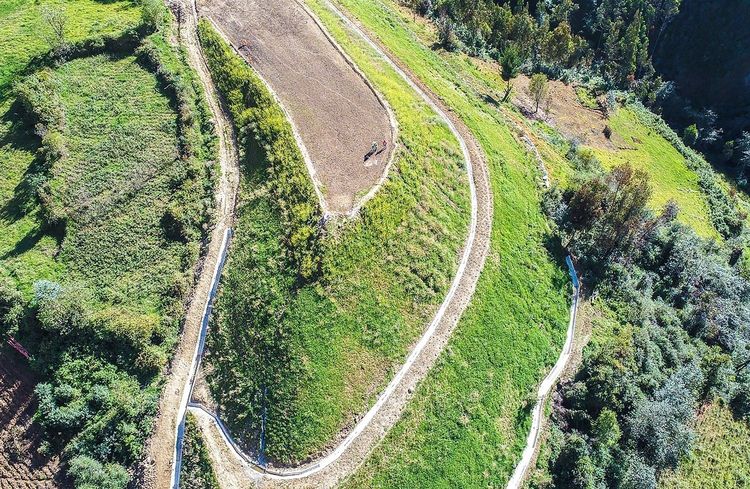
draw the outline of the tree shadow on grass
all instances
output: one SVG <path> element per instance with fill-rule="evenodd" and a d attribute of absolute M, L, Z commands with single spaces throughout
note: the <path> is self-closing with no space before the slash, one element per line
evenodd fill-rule
<path fill-rule="evenodd" d="M 9 124 L 9 129 L 0 139 L 0 147 L 9 149 L 13 151 L 21 151 L 35 154 L 33 161 L 26 169 L 22 178 L 14 188 L 12 197 L 0 207 L 0 219 L 12 222 L 23 217 L 33 210 L 37 203 L 36 196 L 36 189 L 38 178 L 43 172 L 43 162 L 38 154 L 39 142 L 37 136 L 32 133 L 30 128 L 24 123 L 18 103 L 14 103 L 1 119 L 3 123 Z"/>

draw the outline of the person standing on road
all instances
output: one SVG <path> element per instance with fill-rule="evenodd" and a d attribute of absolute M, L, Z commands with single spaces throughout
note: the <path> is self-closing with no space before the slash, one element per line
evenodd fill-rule
<path fill-rule="evenodd" d="M 373 141 L 371 148 L 371 153 L 374 154 L 378 151 L 378 146 L 377 142 Z"/>

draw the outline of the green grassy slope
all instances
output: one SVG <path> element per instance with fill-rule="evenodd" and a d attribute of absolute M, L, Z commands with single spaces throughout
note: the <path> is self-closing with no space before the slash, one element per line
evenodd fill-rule
<path fill-rule="evenodd" d="M 116 34 L 137 23 L 140 13 L 134 4 L 127 2 L 114 2 L 104 3 L 93 0 L 81 0 L 73 2 L 33 2 L 29 0 L 5 0 L 0 5 L 0 209 L 0 227 L 3 231 L 0 235 L 0 276 L 11 273 L 25 292 L 30 293 L 32 283 L 42 277 L 54 280 L 63 274 L 61 264 L 53 259 L 56 247 L 55 241 L 50 236 L 40 236 L 32 248 L 24 237 L 38 235 L 38 225 L 34 209 L 27 208 L 20 193 L 24 191 L 24 174 L 34 161 L 37 138 L 19 123 L 20 116 L 11 109 L 12 95 L 12 86 L 31 58 L 47 51 L 48 47 L 44 40 L 43 34 L 47 28 L 40 16 L 42 6 L 64 4 L 69 19 L 66 31 L 70 41 L 77 41 L 96 35 Z M 17 253 L 16 248 L 19 244 L 24 248 L 23 253 Z"/>
<path fill-rule="evenodd" d="M 385 185 L 354 220 L 330 221 L 318 239 L 316 259 L 320 261 L 320 275 L 303 280 L 289 255 L 297 230 L 289 226 L 281 199 L 274 192 L 276 174 L 295 166 L 298 177 L 310 185 L 299 155 L 269 165 L 264 152 L 243 140 L 245 166 L 237 232 L 217 308 L 219 318 L 209 339 L 213 392 L 223 407 L 224 418 L 249 446 L 257 446 L 262 412 L 267 409 L 267 456 L 285 462 L 304 459 L 320 450 L 373 401 L 443 299 L 456 268 L 460 250 L 465 241 L 470 213 L 468 183 L 458 143 L 443 122 L 383 63 L 361 44 L 344 39 L 344 47 L 392 106 L 399 124 L 399 150 Z M 249 117 L 263 131 L 272 122 L 278 124 L 279 111 L 257 101 L 267 97 L 258 83 L 250 72 L 242 75 L 239 58 L 222 55 L 209 31 L 204 28 L 202 39 L 221 89 L 233 103 L 229 105 L 239 127 Z M 270 150 L 294 143 L 287 138 L 268 144 Z M 299 180 L 284 184 L 299 190 L 293 194 L 308 192 Z M 254 95 L 240 96 L 243 85 Z M 317 206 L 313 195 L 304 205 Z M 253 311 L 244 307 L 250 300 L 256 305 Z M 283 135 L 287 129 L 279 128 L 275 134 Z M 247 275 L 257 279 L 248 284 Z"/>
<path fill-rule="evenodd" d="M 98 301 L 134 306 L 146 312 L 158 312 L 161 298 L 168 293 L 173 281 L 172 273 L 196 258 L 184 244 L 166 237 L 160 222 L 170 204 L 174 181 L 179 181 L 184 170 L 178 156 L 175 113 L 159 89 L 155 77 L 137 64 L 133 56 L 112 62 L 102 55 L 68 62 L 55 73 L 60 82 L 62 103 L 67 116 L 66 136 L 69 154 L 56 168 L 50 183 L 52 197 L 72 217 L 57 261 L 67 264 L 66 280 L 85 282 L 96 289 Z"/>
<path fill-rule="evenodd" d="M 197 79 L 187 66 L 182 52 L 167 41 L 169 22 L 161 25 L 162 32 L 131 31 L 140 21 L 140 8 L 132 2 L 78 0 L 69 2 L 37 2 L 9 1 L 0 5 L 0 27 L 4 34 L 0 56 L 0 275 L 3 291 L 19 289 L 20 316 L 0 318 L 0 333 L 15 335 L 33 355 L 29 366 L 41 381 L 37 388 L 39 408 L 35 418 L 45 435 L 44 453 L 62 455 L 80 482 L 107 468 L 113 480 L 123 481 L 139 460 L 158 399 L 162 371 L 172 352 L 202 241 L 208 229 L 213 202 L 213 165 L 215 138 Z M 31 58 L 46 53 L 40 10 L 50 5 L 64 6 L 66 18 L 67 58 L 53 63 L 50 58 Z M 79 42 L 105 36 L 107 42 Z M 43 116 L 48 110 L 55 113 L 54 122 Z M 109 48 L 107 55 L 90 55 Z"/>
<path fill-rule="evenodd" d="M 747 443 L 750 438 L 750 428 L 746 422 L 735 420 L 727 407 L 715 404 L 709 406 L 699 415 L 696 428 L 697 436 L 695 447 L 689 459 L 681 462 L 680 466 L 672 473 L 665 474 L 658 484 L 661 489 L 737 489 L 750 486 L 750 452 L 747 447 Z"/>
<path fill-rule="evenodd" d="M 663 137 L 644 125 L 632 111 L 625 107 L 617 110 L 615 114 L 609 118 L 609 124 L 615 134 L 625 140 L 625 148 L 612 151 L 597 149 L 593 150 L 606 169 L 628 162 L 648 173 L 653 190 L 652 205 L 655 211 L 659 212 L 670 199 L 675 200 L 680 208 L 679 220 L 692 227 L 702 237 L 719 237 L 711 222 L 707 200 L 699 187 L 697 174 L 688 168 L 684 157 Z"/>
<path fill-rule="evenodd" d="M 506 481 L 525 438 L 529 421 L 526 398 L 556 356 L 567 322 L 568 279 L 564 272 L 555 264 L 543 246 L 547 228 L 539 207 L 538 175 L 535 163 L 513 137 L 501 115 L 482 102 L 477 93 L 463 81 L 454 61 L 441 57 L 415 38 L 409 29 L 411 20 L 377 2 L 365 3 L 345 0 L 341 2 L 347 8 L 459 115 L 476 136 L 488 157 L 494 196 L 494 223 L 490 253 L 473 300 L 436 367 L 418 389 L 404 416 L 348 484 L 354 487 L 467 487 L 500 485 Z M 309 0 L 309 4 L 329 27 L 338 23 L 320 2 Z"/>

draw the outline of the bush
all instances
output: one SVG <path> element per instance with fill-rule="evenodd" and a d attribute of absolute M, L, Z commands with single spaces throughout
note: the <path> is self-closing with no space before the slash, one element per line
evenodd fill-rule
<path fill-rule="evenodd" d="M 79 456 L 74 458 L 70 461 L 68 473 L 73 477 L 77 489 L 122 489 L 126 487 L 129 481 L 130 477 L 125 468 L 118 464 L 102 464 L 93 458 L 85 456 Z"/>
<path fill-rule="evenodd" d="M 21 294 L 14 285 L 12 280 L 7 278 L 0 278 L 0 342 L 5 334 L 15 335 L 21 320 L 24 314 L 24 302 Z"/>
<path fill-rule="evenodd" d="M 151 30 L 155 30 L 162 25 L 166 12 L 165 4 L 160 0 L 140 0 L 141 8 L 141 21 L 144 26 Z"/>
<path fill-rule="evenodd" d="M 693 146 L 697 143 L 698 137 L 698 129 L 696 124 L 692 124 L 684 129 L 683 135 L 683 139 L 685 143 L 689 146 Z"/>
<path fill-rule="evenodd" d="M 437 21 L 438 36 L 439 44 L 445 49 L 449 51 L 456 51 L 459 47 L 459 41 L 455 31 L 455 25 L 447 16 L 443 15 Z"/>

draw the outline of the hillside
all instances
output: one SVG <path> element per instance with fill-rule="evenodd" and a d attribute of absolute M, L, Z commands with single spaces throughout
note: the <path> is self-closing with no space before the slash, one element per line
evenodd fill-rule
<path fill-rule="evenodd" d="M 698 108 L 711 108 L 720 114 L 719 125 L 728 129 L 733 137 L 750 127 L 750 60 L 745 54 L 750 48 L 750 33 L 747 28 L 750 18 L 750 5 L 742 0 L 684 0 L 677 15 L 667 30 L 655 56 L 655 65 L 665 78 L 677 84 L 678 92 L 686 97 Z"/>

